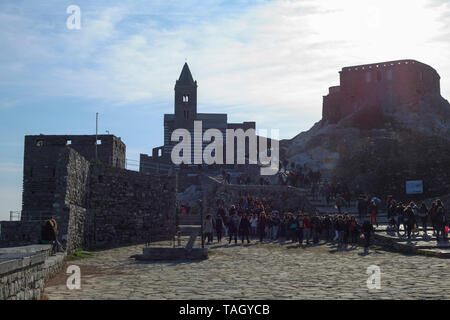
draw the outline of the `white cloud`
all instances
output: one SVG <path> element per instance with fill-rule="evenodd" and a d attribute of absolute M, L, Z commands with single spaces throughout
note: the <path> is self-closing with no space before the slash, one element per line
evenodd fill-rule
<path fill-rule="evenodd" d="M 328 87 L 338 83 L 338 72 L 343 66 L 406 58 L 417 59 L 434 66 L 442 76 L 443 95 L 450 96 L 450 63 L 444 53 L 449 50 L 448 30 L 450 9 L 448 3 L 426 0 L 376 0 L 309 1 L 280 0 L 249 7 L 241 12 L 208 19 L 208 14 L 214 13 L 214 4 L 209 8 L 205 5 L 192 15 L 184 14 L 192 3 L 188 2 L 178 12 L 171 1 L 162 12 L 164 2 L 157 3 L 151 8 L 145 7 L 144 19 L 137 9 L 145 6 L 142 2 L 129 1 L 118 7 L 111 7 L 86 14 L 82 20 L 81 32 L 66 31 L 51 34 L 51 40 L 43 32 L 29 35 L 27 39 L 41 39 L 43 44 L 51 44 L 46 48 L 36 49 L 37 41 L 28 40 L 38 52 L 40 59 L 53 60 L 48 71 L 38 77 L 40 94 L 71 96 L 102 100 L 110 104 L 123 106 L 137 102 L 147 102 L 149 106 L 164 101 L 172 105 L 174 83 L 186 58 L 199 85 L 199 106 L 201 112 L 229 112 L 233 121 L 256 120 L 263 127 L 288 127 L 292 129 L 280 132 L 282 137 L 291 137 L 320 119 L 322 98 Z M 166 26 L 160 22 L 165 19 L 182 21 Z M 141 19 L 133 23 L 133 17 Z M 142 7 L 133 7 L 137 2 Z"/>

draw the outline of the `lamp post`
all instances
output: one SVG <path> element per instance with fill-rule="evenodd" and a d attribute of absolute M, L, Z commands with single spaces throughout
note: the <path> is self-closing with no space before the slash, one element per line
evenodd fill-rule
<path fill-rule="evenodd" d="M 97 163 L 98 161 L 98 154 L 97 149 L 98 133 L 98 111 L 96 114 L 96 133 L 95 137 L 96 135 L 95 142 L 95 159 Z"/>

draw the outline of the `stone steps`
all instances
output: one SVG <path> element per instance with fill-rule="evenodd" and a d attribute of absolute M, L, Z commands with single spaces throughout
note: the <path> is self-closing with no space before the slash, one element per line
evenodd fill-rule
<path fill-rule="evenodd" d="M 178 226 L 181 233 L 181 236 L 188 236 L 192 235 L 196 233 L 199 233 L 201 228 L 200 224 L 198 225 L 180 225 Z"/>
<path fill-rule="evenodd" d="M 185 215 L 187 214 L 181 215 L 181 214 L 178 216 L 179 220 L 179 225 L 200 225 L 201 223 L 201 216 L 199 215 Z"/>

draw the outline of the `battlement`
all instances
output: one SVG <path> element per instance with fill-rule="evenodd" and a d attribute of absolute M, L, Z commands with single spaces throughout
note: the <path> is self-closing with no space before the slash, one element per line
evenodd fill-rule
<path fill-rule="evenodd" d="M 342 68 L 341 72 L 363 72 L 372 70 L 383 69 L 390 69 L 394 67 L 402 66 L 407 65 L 416 65 L 424 66 L 428 68 L 433 70 L 437 74 L 436 70 L 428 65 L 418 61 L 410 59 L 406 59 L 404 60 L 398 60 L 385 62 L 360 65 L 344 67 Z"/>
<path fill-rule="evenodd" d="M 44 135 L 33 135 L 25 136 L 25 160 L 31 160 L 47 156 L 53 152 L 51 150 L 63 147 L 69 147 L 75 150 L 81 155 L 89 161 L 94 161 L 97 153 L 97 157 L 102 163 L 121 168 L 125 168 L 125 160 L 126 146 L 120 138 L 112 135 Z"/>

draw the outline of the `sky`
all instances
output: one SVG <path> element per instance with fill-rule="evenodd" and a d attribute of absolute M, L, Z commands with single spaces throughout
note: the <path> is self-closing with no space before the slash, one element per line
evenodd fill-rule
<path fill-rule="evenodd" d="M 21 210 L 24 135 L 37 134 L 95 134 L 95 113 L 99 112 L 99 132 L 118 135 L 127 144 L 127 159 L 138 160 L 140 152 L 150 154 L 152 148 L 163 144 L 163 113 L 173 113 L 174 85 L 186 60 L 198 85 L 198 112 L 227 113 L 230 122 L 257 121 L 257 129 L 279 129 L 280 138 L 289 139 L 308 129 L 321 118 L 322 96 L 327 94 L 328 87 L 338 84 L 341 67 L 402 59 L 415 59 L 430 65 L 440 73 L 442 96 L 450 98 L 450 2 L 442 0 L 226 0 L 117 0 L 0 0 L 0 220 L 9 220 L 9 210 Z M 80 29 L 68 29 L 66 22 L 70 15 L 66 9 L 71 5 L 77 5 L 81 10 Z"/>

